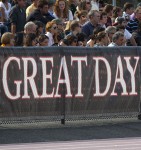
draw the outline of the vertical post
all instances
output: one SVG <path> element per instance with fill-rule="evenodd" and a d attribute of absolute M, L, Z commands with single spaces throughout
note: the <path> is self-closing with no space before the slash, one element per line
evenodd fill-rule
<path fill-rule="evenodd" d="M 112 5 L 115 6 L 116 6 L 116 0 L 112 0 Z"/>

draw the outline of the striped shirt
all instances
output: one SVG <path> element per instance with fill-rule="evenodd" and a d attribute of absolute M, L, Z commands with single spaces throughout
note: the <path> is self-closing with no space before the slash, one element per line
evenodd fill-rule
<path fill-rule="evenodd" d="M 134 20 L 130 20 L 127 25 L 126 29 L 131 33 L 132 33 L 137 30 L 139 21 L 136 19 L 132 19 Z"/>

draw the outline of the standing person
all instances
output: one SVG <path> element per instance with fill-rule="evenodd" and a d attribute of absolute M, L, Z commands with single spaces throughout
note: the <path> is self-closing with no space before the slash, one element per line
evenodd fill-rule
<path fill-rule="evenodd" d="M 56 1 L 54 8 L 54 12 L 53 14 L 57 20 L 58 18 L 63 20 L 63 22 L 70 21 L 68 20 L 73 20 L 73 15 L 71 11 L 72 10 L 69 10 L 68 4 L 66 0 L 56 0 Z"/>
<path fill-rule="evenodd" d="M 25 0 L 17 0 L 17 4 L 14 6 L 12 8 L 9 15 L 11 26 L 11 31 L 14 35 L 16 32 L 20 32 L 24 30 L 24 26 L 26 22 L 26 18 L 25 7 L 26 5 Z"/>
<path fill-rule="evenodd" d="M 35 22 L 33 21 L 41 21 L 45 26 L 46 24 L 46 23 L 54 19 L 55 18 L 51 16 L 48 12 L 48 1 L 46 0 L 39 0 L 38 5 L 38 9 L 35 9 L 26 19 L 27 22 L 31 21 Z"/>
<path fill-rule="evenodd" d="M 86 34 L 87 38 L 88 40 L 89 38 L 89 36 L 93 34 L 94 29 L 99 26 L 101 26 L 99 23 L 100 19 L 100 15 L 99 11 L 95 10 L 92 10 L 88 13 L 89 21 L 85 23 L 82 27 L 82 32 L 84 32 Z"/>

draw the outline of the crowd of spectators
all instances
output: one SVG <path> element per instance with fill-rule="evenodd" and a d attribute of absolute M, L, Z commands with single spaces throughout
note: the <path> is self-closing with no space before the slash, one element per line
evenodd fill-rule
<path fill-rule="evenodd" d="M 2 47 L 9 46 L 25 46 L 23 47 L 32 46 L 79 46 L 90 47 L 107 46 L 111 47 L 116 46 L 141 46 L 141 2 L 136 7 L 131 3 L 125 3 L 123 7 L 115 6 L 111 4 L 104 3 L 104 0 L 31 0 L 14 0 L 10 1 L 6 0 L 0 0 L 0 31 L 1 45 Z"/>

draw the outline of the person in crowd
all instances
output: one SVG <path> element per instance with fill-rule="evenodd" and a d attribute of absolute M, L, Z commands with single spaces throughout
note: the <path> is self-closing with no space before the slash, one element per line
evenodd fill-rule
<path fill-rule="evenodd" d="M 1 38 L 1 43 L 2 45 L 0 46 L 5 47 L 9 47 L 14 46 L 14 34 L 11 33 L 11 32 L 7 32 L 3 34 Z"/>
<path fill-rule="evenodd" d="M 45 29 L 44 24 L 40 21 L 36 21 L 34 22 L 36 26 L 36 35 L 37 37 L 41 34 L 45 33 Z"/>
<path fill-rule="evenodd" d="M 25 7 L 26 5 L 25 0 L 17 0 L 17 4 L 14 6 L 12 8 L 9 14 L 10 21 L 11 25 L 11 31 L 14 35 L 17 31 L 18 32 L 24 31 L 24 26 L 26 23 L 26 18 Z"/>
<path fill-rule="evenodd" d="M 88 40 L 89 38 L 89 36 L 93 34 L 94 27 L 95 28 L 98 26 L 102 26 L 99 24 L 100 20 L 100 15 L 99 11 L 95 10 L 92 10 L 88 13 L 89 21 L 85 23 L 82 27 L 82 33 L 83 31 L 86 35 Z"/>
<path fill-rule="evenodd" d="M 95 43 L 94 47 L 104 46 L 108 46 L 109 42 L 107 33 L 105 31 L 101 31 L 103 32 L 99 32 L 96 36 L 95 34 L 96 44 Z"/>
<path fill-rule="evenodd" d="M 85 46 L 90 47 L 94 47 L 94 44 L 96 44 L 96 36 L 94 35 L 96 35 L 100 32 L 106 31 L 104 30 L 106 29 L 100 26 L 99 26 L 95 28 L 93 32 L 93 35 L 90 36 L 90 40 L 87 41 L 87 45 Z"/>
<path fill-rule="evenodd" d="M 138 26 L 138 23 L 141 22 L 141 7 L 140 6 L 136 8 L 134 14 L 135 12 L 135 19 L 129 21 L 126 28 L 130 33 L 132 33 L 137 30 Z"/>
<path fill-rule="evenodd" d="M 88 11 L 86 12 L 88 13 L 91 9 L 92 8 L 91 1 L 89 0 L 84 0 L 80 1 L 80 3 L 78 5 L 77 10 L 78 12 L 84 10 Z"/>
<path fill-rule="evenodd" d="M 126 2 L 124 5 L 123 10 L 124 8 L 123 16 L 122 17 L 126 19 L 128 21 L 130 21 L 130 14 L 131 16 L 134 11 L 134 5 L 131 3 Z"/>
<path fill-rule="evenodd" d="M 78 46 L 83 46 L 84 48 L 87 44 L 87 37 L 84 33 L 80 32 L 82 33 L 77 33 L 77 36 L 76 34 L 78 41 Z"/>
<path fill-rule="evenodd" d="M 58 18 L 63 20 L 63 22 L 70 21 L 68 20 L 73 20 L 73 15 L 71 11 L 70 9 L 69 11 L 69 7 L 68 4 L 66 0 L 56 0 L 56 1 L 54 8 L 54 12 L 53 14 L 57 20 Z"/>
<path fill-rule="evenodd" d="M 17 32 L 14 37 L 15 43 L 14 41 L 14 46 L 23 46 L 23 42 L 25 34 L 22 32 Z"/>
<path fill-rule="evenodd" d="M 112 42 L 107 46 L 109 47 L 121 46 L 125 46 L 126 41 L 124 37 L 124 34 L 121 32 L 119 31 L 115 33 L 112 38 Z"/>
<path fill-rule="evenodd" d="M 113 13 L 113 6 L 111 4 L 107 4 L 104 8 L 103 11 L 106 12 L 107 16 L 107 20 L 106 27 L 111 26 L 112 26 L 112 18 L 111 20 Z"/>
<path fill-rule="evenodd" d="M 78 6 L 79 2 L 79 0 L 68 0 L 69 9 L 70 9 L 74 17 L 75 12 L 77 11 L 76 7 Z"/>
<path fill-rule="evenodd" d="M 32 1 L 31 5 L 26 8 L 26 17 L 28 17 L 32 12 L 38 8 L 38 4 L 39 0 L 32 0 Z"/>
<path fill-rule="evenodd" d="M 49 39 L 45 34 L 41 34 L 41 36 L 40 34 L 38 38 L 39 46 L 48 46 L 49 40 Z"/>
<path fill-rule="evenodd" d="M 112 22 L 112 24 L 115 24 L 117 22 L 117 18 L 120 17 L 122 17 L 123 13 L 123 11 L 121 7 L 115 6 L 113 9 Z"/>
<path fill-rule="evenodd" d="M 141 46 L 141 22 L 139 22 L 138 26 L 137 31 L 133 32 L 132 34 L 137 44 L 137 46 Z"/>
<path fill-rule="evenodd" d="M 101 12 L 100 15 L 100 25 L 104 28 L 106 29 L 107 18 L 107 14 L 105 12 Z"/>
<path fill-rule="evenodd" d="M 109 42 L 112 42 L 113 35 L 116 33 L 116 27 L 112 26 L 108 26 L 105 30 L 106 34 L 107 33 L 109 40 Z"/>
<path fill-rule="evenodd" d="M 26 34 L 24 37 L 24 45 L 25 47 L 30 46 L 37 46 L 38 44 L 37 38 L 35 34 L 33 33 L 28 33 L 30 34 Z"/>
<path fill-rule="evenodd" d="M 24 33 L 27 34 L 32 33 L 36 34 L 36 29 L 37 27 L 34 22 L 30 21 L 31 22 L 27 22 L 24 27 Z"/>
<path fill-rule="evenodd" d="M 117 20 L 117 24 L 124 27 L 123 34 L 124 32 L 124 36 L 127 42 L 129 40 L 131 44 L 131 45 L 136 46 L 137 46 L 136 42 L 134 38 L 130 32 L 126 29 L 127 22 L 125 18 L 121 17 L 118 17 Z M 129 42 L 127 43 L 129 44 Z M 128 45 L 128 46 L 129 46 L 130 45 Z"/>
<path fill-rule="evenodd" d="M 65 38 L 68 40 L 69 46 L 77 46 L 78 42 L 77 36 L 73 35 L 69 35 Z"/>
<path fill-rule="evenodd" d="M 63 39 L 59 42 L 58 46 L 69 46 L 69 41 L 67 39 Z"/>
<path fill-rule="evenodd" d="M 1 14 L 3 18 L 4 24 L 5 22 L 7 26 L 7 24 L 9 19 L 9 15 L 11 8 L 11 4 L 7 1 L 9 0 L 1 0 L 0 5 L 0 7 L 2 14 Z"/>
<path fill-rule="evenodd" d="M 73 20 L 70 25 L 70 33 L 66 36 L 70 35 L 74 35 L 75 36 L 79 33 L 81 33 L 81 24 L 80 26 L 79 21 Z"/>
<path fill-rule="evenodd" d="M 55 23 L 56 23 L 57 27 L 57 38 L 58 42 L 63 39 L 64 39 L 65 35 L 64 30 L 64 25 L 65 25 L 62 20 L 63 19 L 55 19 L 51 21 Z"/>
<path fill-rule="evenodd" d="M 46 25 L 46 34 L 44 35 L 48 36 L 49 39 L 48 46 L 51 46 L 58 42 L 57 39 L 56 35 L 57 37 L 57 27 L 56 23 L 52 22 L 48 22 Z"/>
<path fill-rule="evenodd" d="M 81 26 L 85 24 L 88 20 L 87 11 L 85 10 L 81 10 L 83 11 L 79 11 L 77 14 L 77 16 L 79 20 L 79 22 Z"/>
<path fill-rule="evenodd" d="M 38 5 L 38 9 L 35 9 L 26 19 L 27 22 L 31 21 L 35 22 L 33 21 L 41 21 L 45 26 L 46 24 L 46 23 L 51 21 L 55 18 L 51 16 L 48 12 L 48 1 L 46 0 L 39 0 Z"/>

